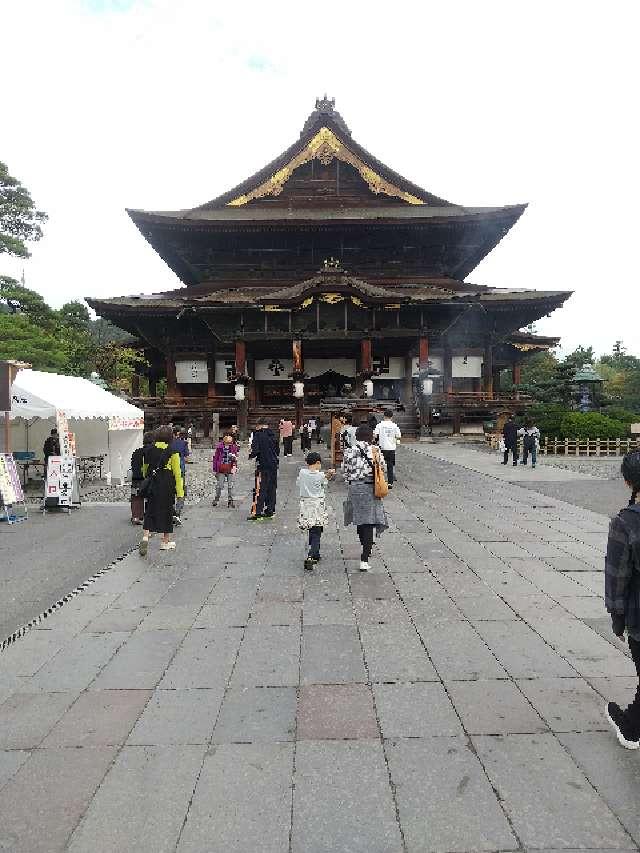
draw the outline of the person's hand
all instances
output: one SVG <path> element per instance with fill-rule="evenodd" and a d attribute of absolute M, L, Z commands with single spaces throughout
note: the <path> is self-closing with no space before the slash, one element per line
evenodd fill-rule
<path fill-rule="evenodd" d="M 613 632 L 617 637 L 621 638 L 624 636 L 625 626 L 625 618 L 624 614 L 618 613 L 611 614 L 612 624 L 612 628 Z"/>
<path fill-rule="evenodd" d="M 326 475 L 328 479 L 332 479 L 335 475 L 336 474 L 336 470 L 334 469 L 329 469 L 326 471 Z"/>

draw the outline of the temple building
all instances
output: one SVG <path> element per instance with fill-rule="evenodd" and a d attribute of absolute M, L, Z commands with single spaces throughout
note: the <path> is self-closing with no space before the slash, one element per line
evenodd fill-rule
<path fill-rule="evenodd" d="M 427 419 L 442 431 L 457 432 L 506 411 L 523 411 L 528 401 L 518 391 L 521 364 L 531 353 L 555 346 L 559 339 L 537 336 L 523 329 L 562 305 L 570 292 L 495 288 L 466 280 L 522 216 L 526 206 L 466 207 L 439 198 L 397 174 L 357 143 L 331 99 L 320 98 L 293 145 L 253 176 L 217 198 L 192 209 L 175 211 L 127 211 L 142 235 L 183 282 L 182 288 L 157 294 L 86 300 L 97 312 L 134 336 L 145 352 L 148 365 L 135 380 L 132 393 L 150 415 L 171 420 L 200 419 L 219 411 L 222 424 L 239 421 L 244 428 L 260 417 L 317 415 L 323 400 L 368 396 L 403 408 L 406 430 L 416 430 Z"/>

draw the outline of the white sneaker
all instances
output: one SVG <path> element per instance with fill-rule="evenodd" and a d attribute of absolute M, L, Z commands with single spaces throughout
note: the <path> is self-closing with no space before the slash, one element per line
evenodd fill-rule
<path fill-rule="evenodd" d="M 360 567 L 359 567 L 361 572 L 367 572 L 370 570 L 370 566 L 368 562 L 360 561 Z"/>
<path fill-rule="evenodd" d="M 167 542 L 162 542 L 160 546 L 160 550 L 166 551 L 170 550 L 174 550 L 176 549 L 176 545 L 175 541 L 171 541 Z"/>

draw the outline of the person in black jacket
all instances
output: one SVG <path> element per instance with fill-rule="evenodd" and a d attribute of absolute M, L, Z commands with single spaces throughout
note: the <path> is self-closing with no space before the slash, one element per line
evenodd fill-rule
<path fill-rule="evenodd" d="M 275 512 L 276 502 L 277 480 L 279 461 L 279 444 L 275 434 L 269 427 L 268 423 L 259 424 L 257 429 L 253 434 L 249 458 L 255 458 L 257 463 L 257 478 L 256 478 L 258 493 L 256 497 L 256 506 L 255 515 L 250 516 L 250 520 L 256 521 L 271 520 Z"/>
<path fill-rule="evenodd" d="M 632 491 L 629 505 L 620 511 L 610 522 L 605 565 L 605 606 L 611 617 L 613 633 L 622 640 L 627 630 L 628 644 L 638 677 L 638 685 L 634 699 L 624 711 L 615 701 L 607 703 L 605 711 L 621 745 L 632 750 L 640 748 L 640 506 L 635 502 L 640 490 L 640 452 L 636 451 L 626 454 L 622 461 L 621 472 L 626 484 Z"/>
<path fill-rule="evenodd" d="M 133 451 L 130 464 L 131 470 L 131 496 L 130 500 L 131 510 L 131 523 L 135 525 L 141 525 L 143 522 L 144 510 L 144 498 L 138 494 L 138 490 L 144 479 L 143 469 L 145 448 L 153 443 L 153 432 L 145 432 L 143 438 L 143 446 Z"/>
<path fill-rule="evenodd" d="M 505 448 L 504 453 L 503 465 L 507 465 L 510 451 L 512 453 L 513 459 L 513 465 L 517 467 L 518 461 L 518 428 L 513 415 L 510 416 L 503 428 L 503 436 Z"/>
<path fill-rule="evenodd" d="M 44 476 L 46 481 L 47 476 L 48 460 L 50 456 L 60 456 L 60 444 L 58 430 L 54 427 L 45 441 L 43 446 L 44 464 Z"/>

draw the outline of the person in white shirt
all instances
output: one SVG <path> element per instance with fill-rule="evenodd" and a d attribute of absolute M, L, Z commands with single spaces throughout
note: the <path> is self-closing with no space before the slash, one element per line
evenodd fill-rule
<path fill-rule="evenodd" d="M 531 453 L 532 463 L 532 468 L 536 468 L 537 452 L 539 446 L 540 434 L 540 430 L 531 419 L 526 419 L 524 427 L 518 430 L 518 436 L 523 436 L 523 457 L 521 464 L 528 465 L 528 457 Z"/>
<path fill-rule="evenodd" d="M 393 487 L 394 479 L 395 455 L 398 441 L 401 437 L 401 432 L 399 428 L 392 419 L 393 413 L 390 409 L 386 409 L 383 414 L 383 420 L 376 425 L 374 432 L 374 437 L 378 444 L 386 462 L 388 477 L 388 485 L 390 489 Z"/>
<path fill-rule="evenodd" d="M 341 445 L 343 450 L 348 447 L 354 447 L 356 439 L 355 438 L 356 428 L 353 424 L 353 419 L 351 414 L 343 416 L 344 423 L 340 431 L 340 437 Z"/>

